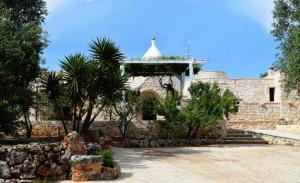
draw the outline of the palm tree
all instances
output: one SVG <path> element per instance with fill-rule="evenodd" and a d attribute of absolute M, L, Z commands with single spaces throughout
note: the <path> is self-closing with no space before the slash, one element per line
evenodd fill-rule
<path fill-rule="evenodd" d="M 87 57 L 81 54 L 74 54 L 76 55 L 72 55 L 65 57 L 65 59 L 61 61 L 62 72 L 63 76 L 63 80 L 66 87 L 67 95 L 70 100 L 73 113 L 73 130 L 79 131 L 79 124 L 83 115 L 83 110 L 85 102 L 85 101 L 87 97 L 86 87 L 89 82 L 89 61 Z"/>
<path fill-rule="evenodd" d="M 46 74 L 42 76 L 42 87 L 44 88 L 47 95 L 48 100 L 54 105 L 54 107 L 59 113 L 64 130 L 67 136 L 68 131 L 67 126 L 64 120 L 64 116 L 62 104 L 62 101 L 65 96 L 65 92 L 64 87 L 62 81 L 62 76 L 54 72 L 50 72 L 49 74 Z"/>
<path fill-rule="evenodd" d="M 128 78 L 126 75 L 122 75 L 120 68 L 121 61 L 125 58 L 113 41 L 109 39 L 105 38 L 100 39 L 98 38 L 90 44 L 90 50 L 92 54 L 92 62 L 90 65 L 90 73 L 92 73 L 89 83 L 88 96 L 88 107 L 86 116 L 82 127 L 81 132 L 83 135 L 87 131 L 96 118 L 105 107 L 110 106 L 117 100 L 119 100 L 122 95 L 122 91 L 126 90 L 126 86 Z M 96 112 L 92 117 L 92 112 L 94 107 L 98 108 Z M 100 105 L 95 101 L 98 97 Z"/>

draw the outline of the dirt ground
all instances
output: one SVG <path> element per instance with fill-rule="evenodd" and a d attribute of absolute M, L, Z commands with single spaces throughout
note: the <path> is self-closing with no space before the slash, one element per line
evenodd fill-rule
<path fill-rule="evenodd" d="M 211 146 L 195 147 L 173 148 L 141 149 L 128 149 L 114 148 L 115 157 L 121 161 L 122 175 L 119 179 L 112 181 L 100 181 L 103 182 L 142 183 L 300 183 L 300 147 L 260 145 L 231 145 L 227 146 Z"/>

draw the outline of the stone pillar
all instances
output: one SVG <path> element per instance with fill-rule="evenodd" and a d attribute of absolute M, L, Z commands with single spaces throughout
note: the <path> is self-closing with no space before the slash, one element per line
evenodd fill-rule
<path fill-rule="evenodd" d="M 125 73 L 125 65 L 123 63 L 121 66 L 120 64 L 120 69 L 123 76 Z"/>
<path fill-rule="evenodd" d="M 189 62 L 189 75 L 191 81 L 194 77 L 193 63 L 191 62 Z"/>
<path fill-rule="evenodd" d="M 181 96 L 180 105 L 183 106 L 183 100 L 182 102 L 183 98 L 183 94 L 185 81 L 185 72 L 183 72 L 180 77 L 180 94 Z"/>

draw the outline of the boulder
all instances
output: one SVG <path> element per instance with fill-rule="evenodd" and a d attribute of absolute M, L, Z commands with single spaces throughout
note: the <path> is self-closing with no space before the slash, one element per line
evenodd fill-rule
<path fill-rule="evenodd" d="M 71 157 L 72 167 L 71 166 L 72 180 L 75 181 L 80 181 L 97 180 L 101 178 L 102 165 L 102 157 L 100 156 L 90 156 L 92 155 L 86 156 L 76 155 Z"/>
<path fill-rule="evenodd" d="M 27 159 L 28 160 L 25 160 L 23 164 L 20 167 L 20 174 L 21 172 L 20 178 L 23 179 L 32 179 L 36 178 L 35 172 L 36 170 L 36 165 L 34 163 Z"/>
<path fill-rule="evenodd" d="M 114 163 L 114 167 L 113 168 L 109 167 L 103 167 L 102 171 L 102 175 L 101 178 L 105 180 L 110 180 L 118 178 L 121 174 L 121 170 L 119 161 L 115 161 Z"/>
<path fill-rule="evenodd" d="M 39 175 L 41 177 L 54 177 L 61 176 L 65 174 L 65 168 L 64 170 L 63 166 L 59 166 L 55 163 L 54 162 L 46 161 L 44 164 L 37 168 L 37 175 Z"/>
<path fill-rule="evenodd" d="M 91 142 L 87 144 L 87 154 L 90 155 L 94 155 L 98 152 L 101 151 L 101 145 L 98 143 L 93 143 Z"/>
<path fill-rule="evenodd" d="M 9 152 L 6 155 L 6 162 L 11 166 L 12 166 L 16 165 L 21 164 L 27 159 L 28 155 L 28 153 L 26 152 L 18 152 L 15 150 L 13 150 Z"/>
<path fill-rule="evenodd" d="M 0 178 L 7 179 L 11 177 L 10 169 L 9 168 L 6 162 L 4 161 L 0 161 Z"/>
<path fill-rule="evenodd" d="M 62 147 L 65 149 L 69 150 L 71 155 L 86 155 L 87 153 L 85 142 L 83 138 L 78 134 L 80 133 L 75 132 L 71 132 L 65 137 L 62 143 Z"/>

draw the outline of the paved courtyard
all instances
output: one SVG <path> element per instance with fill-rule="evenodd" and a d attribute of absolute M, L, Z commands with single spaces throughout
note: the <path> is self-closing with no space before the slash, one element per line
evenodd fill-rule
<path fill-rule="evenodd" d="M 143 149 L 128 149 L 114 148 L 116 158 L 120 159 L 122 168 L 122 175 L 119 179 L 112 181 L 103 181 L 106 182 L 138 183 L 230 183 L 300 183 L 300 147 L 260 145 L 258 146 L 245 145 L 231 145 L 227 146 L 215 146 L 195 147 L 173 148 Z"/>

